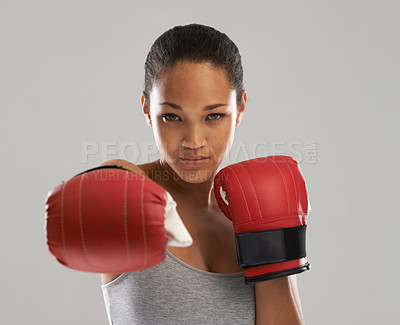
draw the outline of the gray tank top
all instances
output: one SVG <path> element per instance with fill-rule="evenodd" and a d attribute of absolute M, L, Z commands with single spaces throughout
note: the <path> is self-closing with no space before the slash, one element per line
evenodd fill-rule
<path fill-rule="evenodd" d="M 225 324 L 234 325 L 255 324 L 255 302 L 254 287 L 244 283 L 244 272 L 225 274 L 207 272 L 193 267 L 180 260 L 167 250 L 166 259 L 156 266 L 140 271 L 124 273 L 114 280 L 101 286 L 107 313 L 110 325 L 170 325 L 189 324 L 197 325 L 212 324 L 219 325 Z"/>

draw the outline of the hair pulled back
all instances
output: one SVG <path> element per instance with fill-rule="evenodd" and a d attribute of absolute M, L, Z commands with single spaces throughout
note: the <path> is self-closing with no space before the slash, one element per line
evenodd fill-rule
<path fill-rule="evenodd" d="M 157 83 L 165 72 L 180 62 L 203 63 L 207 62 L 212 63 L 215 67 L 225 69 L 227 76 L 232 88 L 236 90 L 236 101 L 238 106 L 240 104 L 243 87 L 243 70 L 239 50 L 235 44 L 226 34 L 222 33 L 211 27 L 198 24 L 191 24 L 182 26 L 176 26 L 168 30 L 158 37 L 153 44 L 146 58 L 145 67 L 144 98 L 150 104 L 150 95 L 153 85 Z"/>

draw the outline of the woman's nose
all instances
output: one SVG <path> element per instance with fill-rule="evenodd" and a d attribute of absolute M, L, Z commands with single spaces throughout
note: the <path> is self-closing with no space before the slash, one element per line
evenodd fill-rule
<path fill-rule="evenodd" d="M 181 142 L 182 147 L 186 148 L 187 149 L 195 150 L 200 148 L 206 145 L 206 137 L 201 127 L 195 126 L 190 126 L 187 131 L 184 135 Z"/>

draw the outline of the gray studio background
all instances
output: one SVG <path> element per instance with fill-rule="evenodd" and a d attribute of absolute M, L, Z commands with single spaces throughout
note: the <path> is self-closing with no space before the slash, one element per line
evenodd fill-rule
<path fill-rule="evenodd" d="M 398 279 L 397 236 L 399 227 L 398 150 L 400 48 L 398 40 L 400 6 L 398 1 L 158 1 L 10 1 L 0 0 L 0 9 L 1 205 L 0 247 L 1 259 L 0 324 L 108 324 L 98 275 L 71 270 L 61 266 L 46 249 L 44 225 L 44 205 L 47 192 L 64 180 L 107 159 L 119 157 L 140 163 L 157 158 L 150 128 L 146 124 L 138 101 L 143 84 L 144 61 L 150 46 L 159 35 L 173 26 L 196 22 L 212 26 L 225 33 L 237 44 L 242 54 L 245 86 L 248 93 L 247 111 L 236 133 L 235 144 L 225 164 L 274 153 L 290 154 L 299 160 L 308 185 L 312 209 L 308 222 L 308 257 L 313 269 L 297 277 L 306 324 L 394 324 L 400 316 L 397 304 Z"/>

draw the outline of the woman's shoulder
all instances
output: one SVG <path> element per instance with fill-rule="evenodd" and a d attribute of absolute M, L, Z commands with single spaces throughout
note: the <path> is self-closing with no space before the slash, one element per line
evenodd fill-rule
<path fill-rule="evenodd" d="M 124 168 L 140 174 L 144 174 L 144 170 L 139 166 L 141 165 L 136 165 L 131 162 L 127 160 L 121 159 L 112 159 L 102 163 L 100 166 L 115 166 L 122 167 Z"/>
<path fill-rule="evenodd" d="M 159 165 L 156 161 L 145 163 L 139 164 L 135 164 L 127 160 L 123 159 L 112 159 L 102 163 L 100 166 L 119 166 L 148 177 L 150 179 L 157 182 L 158 180 L 162 179 L 162 172 L 159 167 Z"/>
<path fill-rule="evenodd" d="M 174 183 L 172 179 L 173 177 L 169 171 L 162 168 L 158 160 L 155 161 L 136 165 L 146 174 L 147 177 L 161 186 L 166 190 L 172 195 L 174 196 L 173 193 Z"/>

